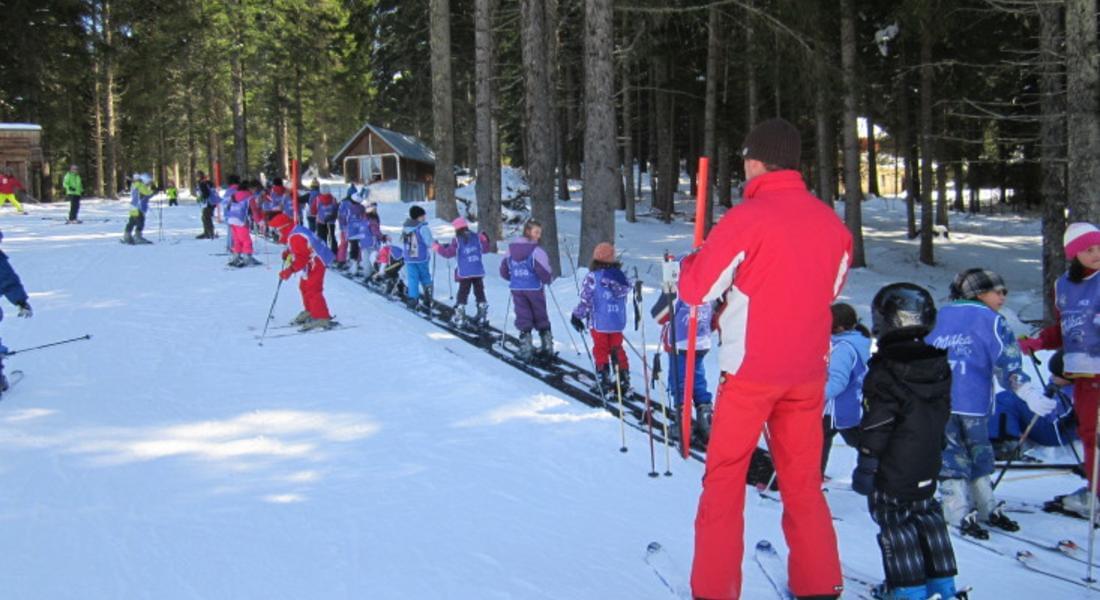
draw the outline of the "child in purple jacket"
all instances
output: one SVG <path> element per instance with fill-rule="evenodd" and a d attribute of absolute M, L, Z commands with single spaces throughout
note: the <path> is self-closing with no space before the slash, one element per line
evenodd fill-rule
<path fill-rule="evenodd" d="M 626 299 L 632 289 L 615 256 L 615 249 L 610 243 L 602 242 L 594 249 L 592 262 L 582 284 L 578 306 L 574 310 L 571 317 L 571 324 L 581 334 L 590 326 L 593 343 L 593 355 L 601 393 L 612 396 L 616 391 L 615 381 L 611 379 L 611 368 L 610 363 L 614 362 L 619 385 L 624 389 L 629 388 L 629 365 L 627 355 L 623 348 L 623 331 L 627 324 Z"/>
<path fill-rule="evenodd" d="M 515 325 L 519 331 L 520 348 L 516 356 L 522 360 L 529 360 L 535 356 L 532 334 L 532 328 L 539 332 L 541 344 L 540 355 L 544 360 L 553 356 L 553 342 L 548 315 L 544 286 L 552 281 L 552 275 L 548 255 L 538 244 L 542 233 L 542 225 L 532 218 L 525 223 L 523 235 L 512 240 L 508 247 L 508 255 L 500 264 L 500 275 L 509 282 L 515 313 Z"/>
<path fill-rule="evenodd" d="M 438 254 L 446 259 L 457 258 L 454 276 L 459 285 L 452 321 L 458 327 L 466 326 L 468 320 L 465 308 L 472 287 L 477 305 L 477 313 L 472 324 L 476 327 L 482 327 L 487 324 L 487 302 L 484 289 L 484 279 L 485 271 L 482 256 L 489 251 L 489 238 L 483 233 L 476 234 L 470 231 L 466 220 L 460 216 L 451 223 L 455 230 L 455 235 L 451 242 L 445 246 L 435 243 L 433 247 Z"/>

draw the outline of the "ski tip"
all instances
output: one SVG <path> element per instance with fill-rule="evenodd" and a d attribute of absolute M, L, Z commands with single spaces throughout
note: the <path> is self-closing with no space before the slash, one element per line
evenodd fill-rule
<path fill-rule="evenodd" d="M 647 553 L 651 554 L 659 552 L 663 549 L 660 543 L 656 541 L 648 543 L 647 549 Z"/>
<path fill-rule="evenodd" d="M 1017 560 L 1024 561 L 1032 559 L 1034 556 L 1032 552 L 1028 550 L 1019 550 L 1016 554 Z"/>

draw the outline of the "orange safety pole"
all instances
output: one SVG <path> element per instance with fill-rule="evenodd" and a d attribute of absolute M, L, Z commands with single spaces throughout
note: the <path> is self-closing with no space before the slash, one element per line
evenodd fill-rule
<path fill-rule="evenodd" d="M 698 328 L 698 307 L 692 304 L 689 309 L 687 340 L 688 345 L 686 357 L 681 420 L 681 453 L 683 458 L 689 458 L 692 435 L 693 388 L 695 375 L 696 340 Z M 696 175 L 697 189 L 693 250 L 699 247 L 703 242 L 709 186 L 709 161 L 707 157 L 700 157 Z"/>

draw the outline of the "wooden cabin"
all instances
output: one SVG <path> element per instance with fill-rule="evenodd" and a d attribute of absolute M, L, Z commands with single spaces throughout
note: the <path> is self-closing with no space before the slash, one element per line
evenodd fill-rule
<path fill-rule="evenodd" d="M 28 193 L 38 199 L 49 199 L 49 189 L 45 190 L 46 194 L 43 194 L 43 176 L 48 174 L 44 172 L 45 167 L 42 146 L 42 127 L 36 124 L 16 123 L 0 123 L 0 167 L 10 167 L 15 175 L 27 188 Z"/>
<path fill-rule="evenodd" d="M 363 126 L 343 147 L 333 158 L 333 165 L 339 165 L 347 183 L 364 184 L 380 181 L 399 180 L 402 202 L 412 202 L 434 199 L 434 174 L 435 154 L 429 147 L 416 137 L 382 128 L 368 123 Z"/>

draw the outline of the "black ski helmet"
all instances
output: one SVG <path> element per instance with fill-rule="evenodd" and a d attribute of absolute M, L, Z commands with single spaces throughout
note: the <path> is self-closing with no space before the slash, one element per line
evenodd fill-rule
<path fill-rule="evenodd" d="M 923 287 L 910 283 L 894 283 L 881 288 L 874 298 L 871 305 L 873 333 L 879 339 L 896 332 L 904 330 L 906 334 L 917 335 L 927 334 L 935 326 L 936 308 L 932 297 Z"/>

